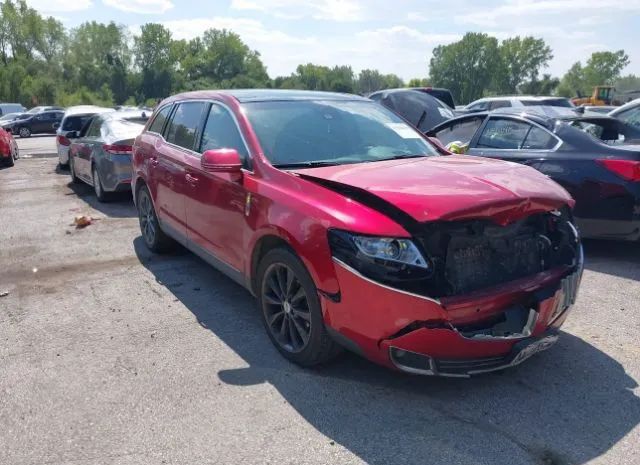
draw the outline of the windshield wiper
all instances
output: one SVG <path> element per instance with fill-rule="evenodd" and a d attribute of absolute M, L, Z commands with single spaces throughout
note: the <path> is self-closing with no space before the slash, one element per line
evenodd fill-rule
<path fill-rule="evenodd" d="M 328 166 L 333 166 L 341 164 L 335 161 L 321 160 L 316 161 L 311 161 L 292 163 L 276 164 L 272 166 L 283 169 L 292 168 L 310 168 Z"/>
<path fill-rule="evenodd" d="M 395 155 L 391 157 L 381 159 L 377 160 L 371 160 L 374 161 L 382 161 L 397 160 L 415 158 L 421 158 L 426 157 L 425 155 L 411 154 L 398 154 L 400 155 Z"/>

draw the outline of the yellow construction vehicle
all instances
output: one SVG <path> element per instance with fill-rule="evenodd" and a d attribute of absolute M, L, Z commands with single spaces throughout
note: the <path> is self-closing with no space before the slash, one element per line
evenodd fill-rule
<path fill-rule="evenodd" d="M 594 106 L 598 106 L 611 105 L 613 102 L 613 96 L 616 89 L 612 86 L 595 86 L 592 95 L 589 97 L 582 97 L 578 91 L 578 97 L 571 100 L 574 105 L 579 106 L 583 105 Z"/>

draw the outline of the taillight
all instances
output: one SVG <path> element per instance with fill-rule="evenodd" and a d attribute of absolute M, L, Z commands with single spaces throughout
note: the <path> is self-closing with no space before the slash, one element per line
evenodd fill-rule
<path fill-rule="evenodd" d="M 601 164 L 610 171 L 627 180 L 632 181 L 640 182 L 640 161 L 608 159 L 600 159 L 596 161 Z"/>
<path fill-rule="evenodd" d="M 70 146 L 71 144 L 71 142 L 67 137 L 59 135 L 57 137 L 57 142 L 61 145 L 66 146 Z"/>
<path fill-rule="evenodd" d="M 132 146 L 126 145 L 114 145 L 105 144 L 102 149 L 109 154 L 114 155 L 131 155 L 133 150 Z"/>

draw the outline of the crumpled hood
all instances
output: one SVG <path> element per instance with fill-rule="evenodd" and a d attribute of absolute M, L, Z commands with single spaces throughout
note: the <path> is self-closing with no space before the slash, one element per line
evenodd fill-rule
<path fill-rule="evenodd" d="M 573 206 L 573 200 L 563 188 L 546 176 L 530 167 L 508 162 L 477 157 L 453 155 L 334 166 L 299 170 L 293 171 L 305 179 L 322 184 L 329 188 L 347 186 L 364 190 L 409 215 L 416 221 L 452 220 L 476 218 L 489 218 L 499 224 L 506 224 L 534 213 L 552 210 L 567 205 Z"/>

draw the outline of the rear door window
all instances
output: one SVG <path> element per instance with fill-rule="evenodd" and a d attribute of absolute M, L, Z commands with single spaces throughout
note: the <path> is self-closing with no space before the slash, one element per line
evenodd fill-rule
<path fill-rule="evenodd" d="M 168 142 L 193 151 L 198 129 L 200 126 L 206 105 L 204 102 L 186 102 L 177 105 L 175 112 L 165 131 L 166 135 L 165 138 Z"/>
<path fill-rule="evenodd" d="M 476 117 L 465 119 L 459 122 L 453 123 L 447 127 L 439 131 L 435 134 L 436 138 L 442 142 L 445 146 L 453 142 L 461 142 L 464 144 L 468 144 L 472 139 L 484 120 L 484 117 Z"/>
<path fill-rule="evenodd" d="M 530 124 L 509 119 L 499 118 L 491 118 L 485 127 L 478 141 L 477 148 L 484 148 L 506 150 L 513 150 L 521 148 L 532 126 Z"/>

